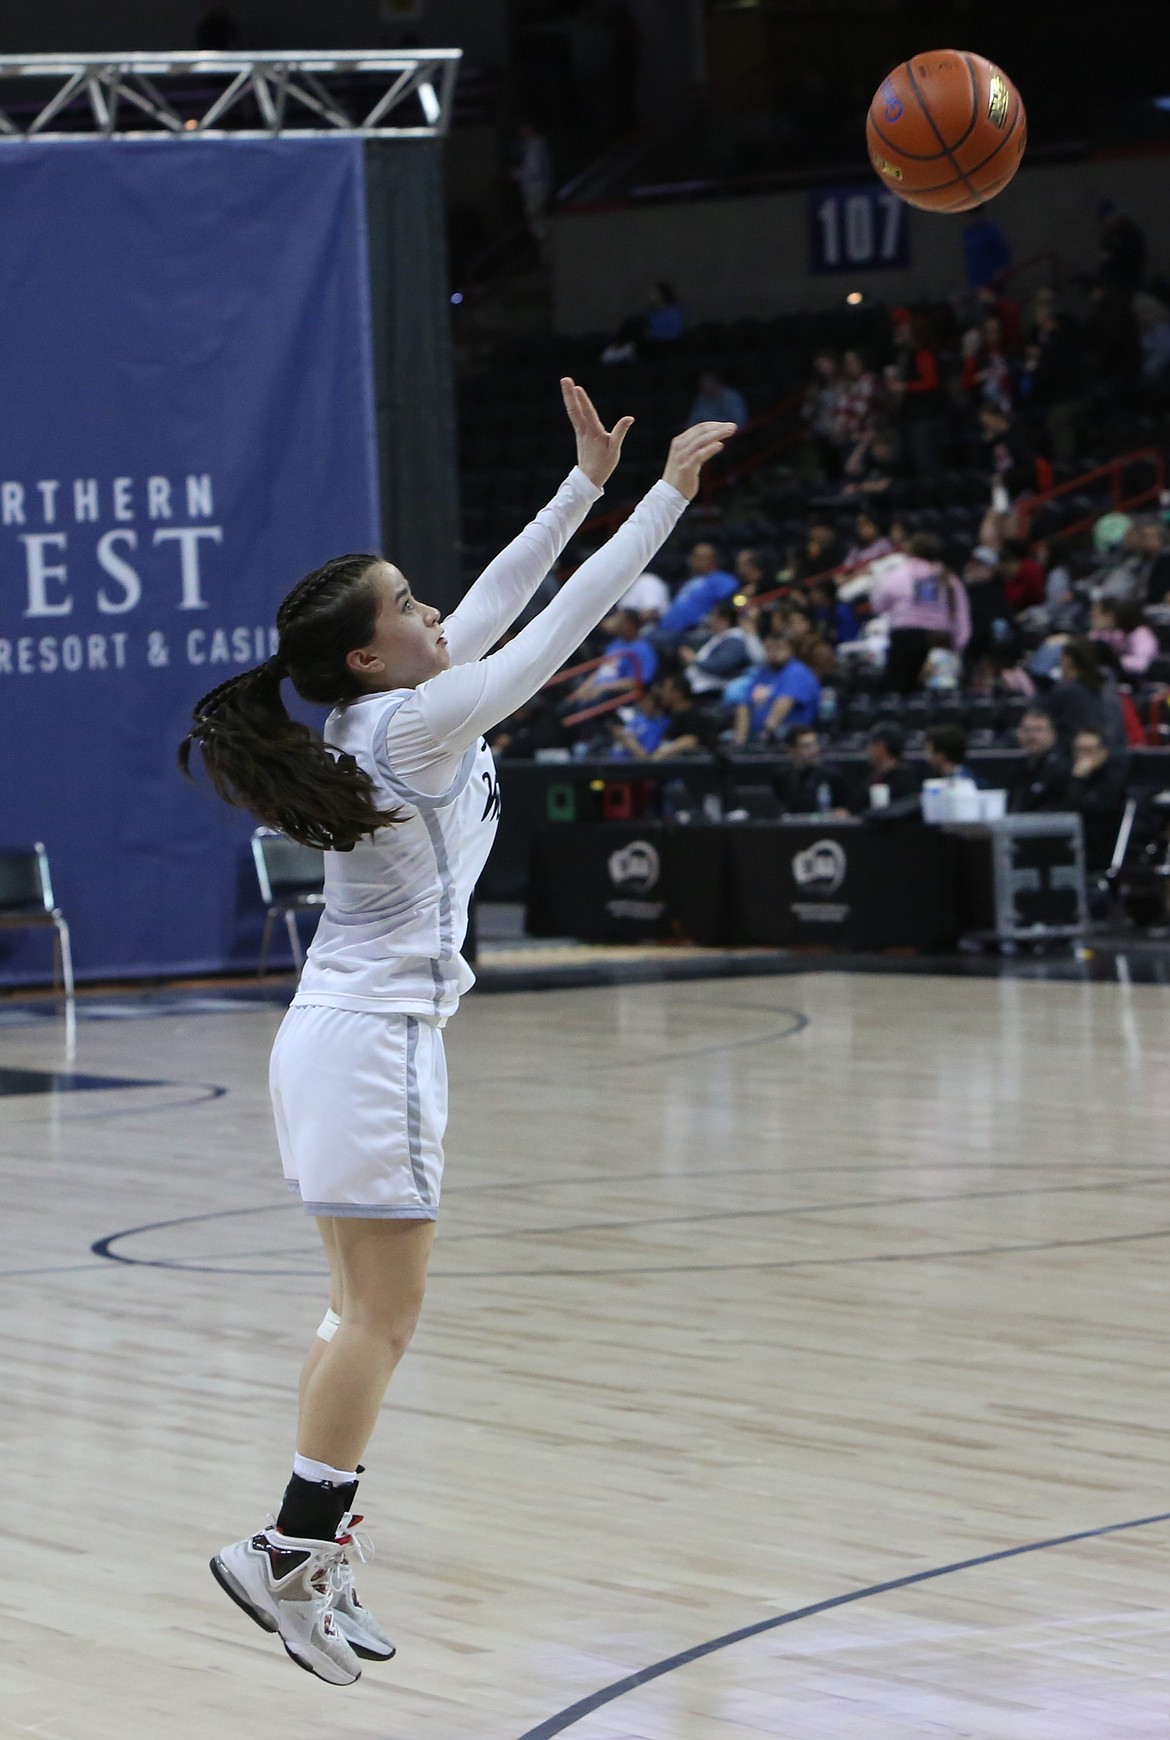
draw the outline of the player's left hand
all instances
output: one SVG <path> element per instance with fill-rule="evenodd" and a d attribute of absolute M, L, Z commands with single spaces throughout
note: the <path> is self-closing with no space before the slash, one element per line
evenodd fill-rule
<path fill-rule="evenodd" d="M 576 436 L 578 466 L 596 486 L 602 488 L 617 466 L 623 441 L 634 420 L 631 416 L 622 417 L 611 431 L 606 431 L 587 392 L 568 376 L 561 379 L 563 399 Z"/>

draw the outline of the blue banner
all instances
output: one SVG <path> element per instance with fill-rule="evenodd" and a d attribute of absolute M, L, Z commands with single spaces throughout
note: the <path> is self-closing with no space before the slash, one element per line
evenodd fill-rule
<path fill-rule="evenodd" d="M 174 141 L 0 144 L 0 791 L 0 848 L 46 843 L 57 900 L 71 927 L 78 978 L 215 970 L 255 958 L 259 906 L 247 845 L 251 822 L 180 778 L 174 758 L 195 698 L 230 674 L 269 655 L 276 605 L 299 576 L 336 552 L 379 546 L 362 147 L 358 140 Z M 48 977 L 50 941 L 0 929 L 0 983 Z"/>

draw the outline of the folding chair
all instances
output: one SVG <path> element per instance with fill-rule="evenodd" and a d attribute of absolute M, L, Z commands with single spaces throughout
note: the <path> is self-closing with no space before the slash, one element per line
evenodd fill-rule
<path fill-rule="evenodd" d="M 257 975 L 263 975 L 266 967 L 273 928 L 278 918 L 283 915 L 290 942 L 294 965 L 299 971 L 305 961 L 297 926 L 297 914 L 306 911 L 319 911 L 325 905 L 323 852 L 289 839 L 275 830 L 260 828 L 252 836 L 251 845 L 261 896 L 267 908 Z"/>
<path fill-rule="evenodd" d="M 47 854 L 43 843 L 37 842 L 31 848 L 0 850 L 0 928 L 52 927 L 54 934 L 53 986 L 63 985 L 67 1026 L 72 1027 L 75 1020 L 74 981 L 69 928 L 61 911 L 55 903 Z"/>

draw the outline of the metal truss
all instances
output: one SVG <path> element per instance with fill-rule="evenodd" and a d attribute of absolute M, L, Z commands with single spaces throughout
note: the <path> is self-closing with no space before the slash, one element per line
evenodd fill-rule
<path fill-rule="evenodd" d="M 368 137 L 435 137 L 448 131 L 460 49 L 318 53 L 314 54 L 203 52 L 17 56 L 0 54 L 0 143 L 27 139 L 252 137 L 352 134 Z"/>

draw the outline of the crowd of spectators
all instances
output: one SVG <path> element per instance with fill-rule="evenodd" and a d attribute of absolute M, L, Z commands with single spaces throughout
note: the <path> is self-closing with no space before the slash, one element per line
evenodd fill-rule
<path fill-rule="evenodd" d="M 1152 693 L 1170 684 L 1170 529 L 1165 500 L 1138 513 L 1098 512 L 1091 531 L 1066 538 L 1028 510 L 1030 496 L 1092 455 L 1108 455 L 1140 416 L 1170 413 L 1170 306 L 1147 281 L 1144 237 L 1125 214 L 1103 208 L 1096 267 L 1062 293 L 1045 286 L 1023 306 L 1004 291 L 1002 237 L 983 213 L 968 223 L 968 289 L 948 305 L 893 309 L 885 356 L 854 346 L 818 351 L 800 405 L 795 448 L 783 462 L 807 482 L 804 519 L 767 532 L 767 473 L 756 487 L 761 537 L 725 546 L 718 511 L 682 561 L 639 578 L 578 662 L 600 659 L 583 678 L 552 687 L 499 729 L 492 746 L 508 755 L 598 756 L 630 761 L 722 753 L 782 758 L 775 785 L 782 812 L 842 812 L 915 803 L 924 777 L 968 778 L 970 749 L 1020 748 L 1010 807 L 1113 814 L 1124 800 L 1126 747 L 1144 740 Z M 638 364 L 686 332 L 686 312 L 673 286 L 659 282 L 603 351 L 606 364 Z M 699 374 L 689 421 L 718 417 L 746 425 L 749 407 L 725 371 L 713 362 Z M 957 475 L 976 480 L 983 499 L 959 520 L 908 513 L 903 504 L 927 482 L 939 489 Z M 824 746 L 863 752 L 865 775 L 851 780 L 821 759 Z"/>

